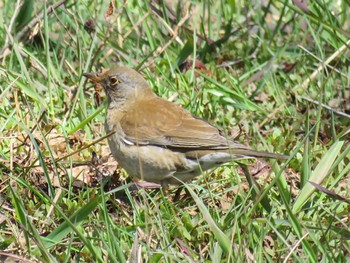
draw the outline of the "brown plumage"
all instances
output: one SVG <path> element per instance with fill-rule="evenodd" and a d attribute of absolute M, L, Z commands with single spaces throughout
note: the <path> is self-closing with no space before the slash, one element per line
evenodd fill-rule
<path fill-rule="evenodd" d="M 125 67 L 117 67 L 100 74 L 85 73 L 84 76 L 97 83 L 101 84 L 105 88 L 108 99 L 108 108 L 106 120 L 106 132 L 115 131 L 113 135 L 109 137 L 109 144 L 113 155 L 120 164 L 131 176 L 148 181 L 164 184 L 178 184 L 182 181 L 186 181 L 195 177 L 203 171 L 233 160 L 258 157 L 267 158 L 285 159 L 289 156 L 252 150 L 248 147 L 228 139 L 220 133 L 219 129 L 204 120 L 193 116 L 182 108 L 155 95 L 146 81 L 139 73 L 132 69 Z"/>

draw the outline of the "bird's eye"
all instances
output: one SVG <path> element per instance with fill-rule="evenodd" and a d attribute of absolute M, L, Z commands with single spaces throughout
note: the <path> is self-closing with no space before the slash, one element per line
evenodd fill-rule
<path fill-rule="evenodd" d="M 110 84 L 114 86 L 119 84 L 120 82 L 118 78 L 113 76 L 109 78 Z"/>

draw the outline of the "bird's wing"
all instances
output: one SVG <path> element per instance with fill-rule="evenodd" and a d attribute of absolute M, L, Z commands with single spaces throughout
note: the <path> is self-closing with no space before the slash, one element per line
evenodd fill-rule
<path fill-rule="evenodd" d="M 147 100 L 145 100 L 130 108 L 121 120 L 121 125 L 126 137 L 125 139 L 136 144 L 143 145 L 149 144 L 172 148 L 176 148 L 185 150 L 206 149 L 224 149 L 237 147 L 240 148 L 249 148 L 229 140 L 222 136 L 217 128 L 202 119 L 196 118 L 177 105 L 157 97 Z"/>

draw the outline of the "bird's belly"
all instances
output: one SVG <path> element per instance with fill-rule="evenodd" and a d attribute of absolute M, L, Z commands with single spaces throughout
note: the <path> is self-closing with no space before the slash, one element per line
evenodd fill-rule
<path fill-rule="evenodd" d="M 156 183 L 167 184 L 180 184 L 179 180 L 186 181 L 200 174 L 200 169 L 197 161 L 189 160 L 186 158 L 184 153 L 176 152 L 160 147 L 148 145 L 143 146 L 129 145 L 118 139 L 115 138 L 118 136 L 111 136 L 109 139 L 109 145 L 114 157 L 120 165 L 128 174 L 134 178 Z M 180 180 L 175 179 L 174 177 L 178 178 Z"/>
<path fill-rule="evenodd" d="M 207 154 L 196 159 L 186 158 L 185 153 L 175 151 L 165 148 L 157 146 L 147 145 L 138 146 L 131 143 L 128 143 L 116 134 L 114 134 L 108 138 L 110 148 L 114 157 L 120 165 L 128 174 L 134 178 L 156 183 L 160 183 L 164 185 L 171 184 L 179 184 L 188 181 L 201 174 L 202 172 L 220 165 L 234 159 L 228 152 L 214 152 L 211 154 Z"/>

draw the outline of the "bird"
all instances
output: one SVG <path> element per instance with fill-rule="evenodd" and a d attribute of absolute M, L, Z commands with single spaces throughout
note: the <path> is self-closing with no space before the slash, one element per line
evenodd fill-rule
<path fill-rule="evenodd" d="M 204 172 L 235 160 L 251 158 L 263 158 L 288 159 L 288 155 L 253 150 L 247 146 L 239 143 L 226 137 L 219 129 L 205 120 L 195 116 L 181 107 L 156 95 L 147 81 L 140 73 L 131 68 L 123 66 L 117 66 L 99 73 L 82 73 L 85 77 L 94 83 L 102 86 L 106 92 L 108 106 L 106 115 L 105 130 L 107 134 L 112 133 L 108 138 L 108 143 L 113 156 L 124 170 L 134 179 L 158 184 L 162 186 L 177 185 L 190 181 Z"/>

